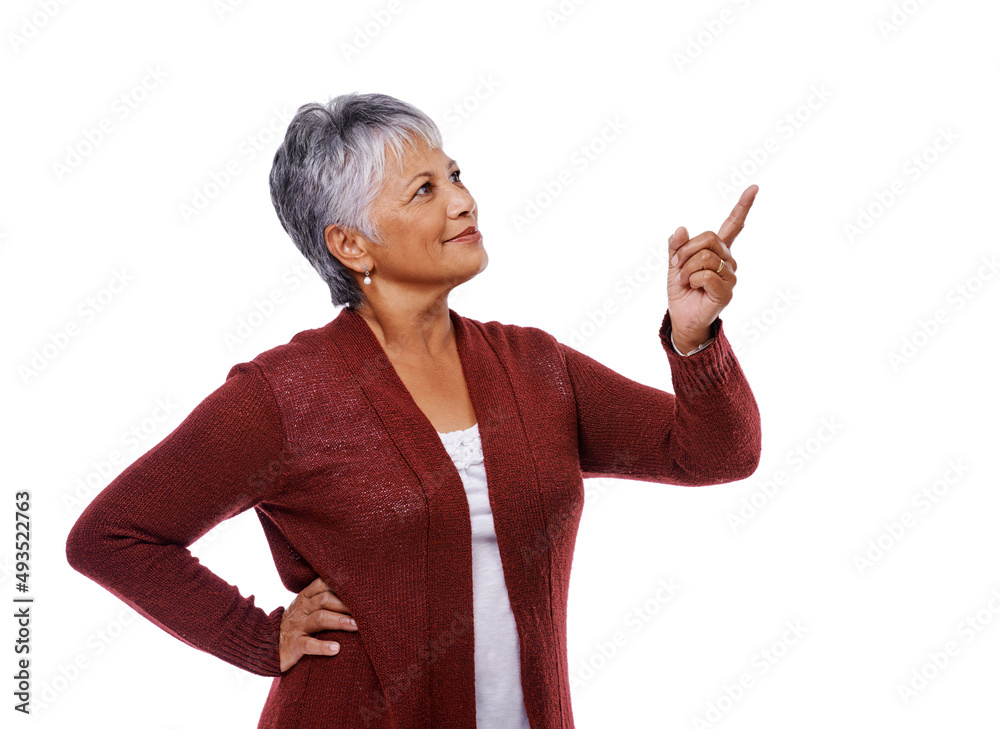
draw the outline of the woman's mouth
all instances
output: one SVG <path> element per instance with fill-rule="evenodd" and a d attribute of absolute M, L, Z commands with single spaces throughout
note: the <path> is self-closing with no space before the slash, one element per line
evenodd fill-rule
<path fill-rule="evenodd" d="M 475 226 L 468 226 L 462 233 L 457 236 L 447 240 L 444 242 L 453 242 L 460 243 L 475 242 L 482 239 L 482 235 Z"/>

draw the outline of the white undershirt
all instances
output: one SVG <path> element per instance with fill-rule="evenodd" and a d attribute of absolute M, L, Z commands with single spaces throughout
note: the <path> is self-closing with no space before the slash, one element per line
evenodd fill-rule
<path fill-rule="evenodd" d="M 515 621 L 504 579 L 489 499 L 479 430 L 477 424 L 465 430 L 438 433 L 462 480 L 469 503 L 471 522 L 473 577 L 475 683 L 477 729 L 529 729 L 521 685 L 519 645 Z"/>

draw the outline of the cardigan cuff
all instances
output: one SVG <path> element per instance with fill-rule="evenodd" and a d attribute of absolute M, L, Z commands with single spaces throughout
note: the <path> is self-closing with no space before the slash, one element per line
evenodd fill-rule
<path fill-rule="evenodd" d="M 725 336 L 721 317 L 717 318 L 710 326 L 711 341 L 703 348 L 686 356 L 678 352 L 671 343 L 672 327 L 669 309 L 665 315 L 659 331 L 661 343 L 669 358 L 672 376 L 675 383 L 675 394 L 680 395 L 688 393 L 697 394 L 723 387 L 730 373 L 738 364 L 730 343 Z"/>
<path fill-rule="evenodd" d="M 212 647 L 207 651 L 234 665 L 257 675 L 275 677 L 283 675 L 280 668 L 280 626 L 285 607 L 280 605 L 255 626 L 247 625 L 242 629 L 229 631 L 223 638 L 224 642 Z M 253 596 L 248 599 L 252 604 Z"/>

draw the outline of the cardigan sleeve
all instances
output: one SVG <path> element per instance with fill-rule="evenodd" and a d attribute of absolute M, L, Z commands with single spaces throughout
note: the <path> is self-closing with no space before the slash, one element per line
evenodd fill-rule
<path fill-rule="evenodd" d="M 104 587 L 160 627 L 186 643 L 248 671 L 263 676 L 280 676 L 279 632 L 284 606 L 267 614 L 248 597 L 200 563 L 187 548 L 220 522 L 247 510 L 281 488 L 285 436 L 275 396 L 256 362 L 235 364 L 224 383 L 200 403 L 178 427 L 116 477 L 85 509 L 67 536 L 66 555 L 71 566 Z"/>
<path fill-rule="evenodd" d="M 714 338 L 707 348 L 685 357 L 672 347 L 669 310 L 658 333 L 669 362 L 674 393 L 662 391 L 627 378 L 589 357 L 559 342 L 576 400 L 580 468 L 585 478 L 608 477 L 684 485 L 702 485 L 722 483 L 748 478 L 757 469 L 761 450 L 760 414 L 751 389 L 717 318 L 710 331 Z"/>

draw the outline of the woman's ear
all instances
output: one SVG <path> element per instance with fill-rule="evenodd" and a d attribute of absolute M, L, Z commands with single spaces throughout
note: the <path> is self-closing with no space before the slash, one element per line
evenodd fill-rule
<path fill-rule="evenodd" d="M 354 232 L 346 229 L 336 224 L 330 224 L 324 230 L 324 237 L 328 251 L 344 265 L 353 268 L 352 263 L 364 258 L 365 254 L 364 241 Z"/>

